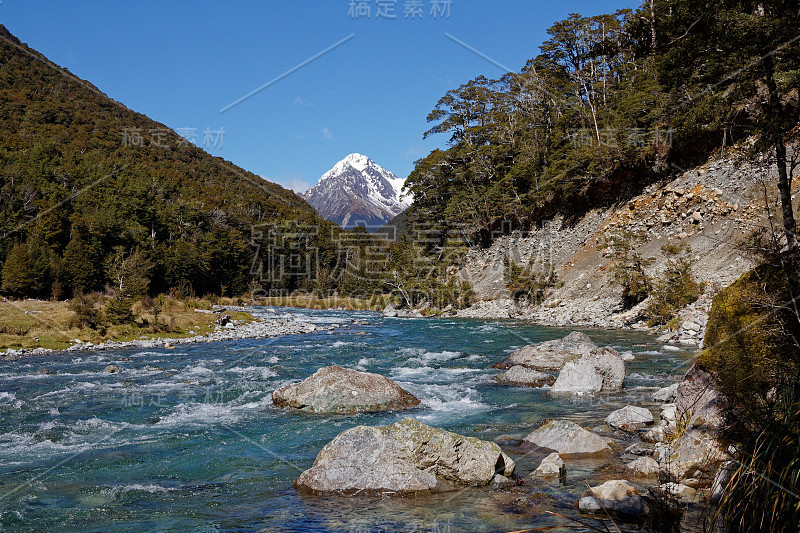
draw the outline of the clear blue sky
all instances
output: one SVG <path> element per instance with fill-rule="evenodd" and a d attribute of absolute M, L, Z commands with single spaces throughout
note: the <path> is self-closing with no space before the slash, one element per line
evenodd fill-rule
<path fill-rule="evenodd" d="M 585 0 L 450 0 L 448 16 L 431 14 L 433 0 L 374 0 L 353 3 L 370 5 L 370 18 L 350 16 L 351 0 L 183 1 L 0 0 L 0 22 L 21 40 L 125 105 L 185 134 L 195 133 L 194 142 L 213 153 L 293 190 L 304 191 L 339 160 L 351 152 L 361 152 L 403 178 L 412 170 L 414 161 L 447 142 L 443 134 L 423 141 L 427 114 L 445 92 L 477 76 L 500 77 L 502 69 L 445 36 L 445 32 L 514 71 L 536 54 L 549 26 L 573 12 L 591 15 L 639 6 L 639 1 Z M 351 35 L 344 43 L 225 112 L 219 112 L 228 105 Z M 415 1 L 422 6 L 422 18 L 405 19 L 406 4 L 413 9 Z M 394 7 L 395 18 L 377 18 L 380 3 Z M 224 133 L 206 140 L 205 130 Z M 439 0 L 442 10 L 448 2 Z"/>

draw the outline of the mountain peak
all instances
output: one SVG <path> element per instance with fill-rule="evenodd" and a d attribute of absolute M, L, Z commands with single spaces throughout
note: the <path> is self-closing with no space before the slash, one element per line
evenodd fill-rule
<path fill-rule="evenodd" d="M 340 174 L 349 166 L 359 172 L 363 172 L 367 168 L 373 165 L 379 167 L 368 157 L 358 153 L 351 153 L 340 161 L 329 171 L 320 178 L 320 181 L 324 180 L 329 177 Z"/>
<path fill-rule="evenodd" d="M 338 224 L 345 229 L 350 229 L 358 225 L 363 225 L 370 231 L 375 231 L 386 222 L 407 208 L 411 203 L 411 198 L 401 192 L 405 181 L 379 165 L 366 156 L 358 153 L 351 153 L 322 176 L 316 185 L 301 195 L 321 216 Z"/>

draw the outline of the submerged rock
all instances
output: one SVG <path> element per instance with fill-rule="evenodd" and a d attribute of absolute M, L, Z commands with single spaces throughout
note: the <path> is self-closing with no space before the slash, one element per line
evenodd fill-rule
<path fill-rule="evenodd" d="M 516 485 L 515 481 L 507 477 L 500 474 L 496 474 L 492 481 L 492 488 L 497 489 L 502 489 L 511 487 Z"/>
<path fill-rule="evenodd" d="M 273 392 L 273 404 L 279 407 L 289 407 L 312 413 L 335 413 L 350 414 L 360 412 L 407 409 L 419 404 L 420 400 L 385 377 L 377 374 L 358 371 L 335 366 L 321 368 L 302 382 L 285 386 Z"/>
<path fill-rule="evenodd" d="M 608 512 L 622 518 L 639 519 L 645 516 L 647 509 L 646 502 L 634 487 L 624 480 L 610 480 L 597 487 L 592 487 L 585 492 L 579 502 L 578 506 L 581 512 L 592 514 L 604 514 Z"/>
<path fill-rule="evenodd" d="M 613 428 L 628 432 L 634 432 L 638 429 L 654 423 L 654 418 L 651 412 L 647 409 L 628 405 L 609 414 L 605 419 L 605 423 Z"/>
<path fill-rule="evenodd" d="M 495 380 L 502 385 L 518 386 L 541 387 L 548 385 L 552 385 L 556 379 L 553 375 L 547 373 L 541 372 L 520 365 L 516 365 L 495 377 Z"/>
<path fill-rule="evenodd" d="M 495 368 L 508 369 L 517 365 L 541 371 L 559 371 L 568 360 L 590 352 L 598 348 L 585 333 L 573 332 L 562 339 L 547 341 L 541 343 L 526 346 L 516 351 L 500 362 L 494 365 Z"/>
<path fill-rule="evenodd" d="M 297 488 L 318 493 L 343 493 L 414 494 L 434 491 L 447 482 L 460 485 L 487 485 L 496 479 L 500 485 L 504 480 L 495 476 L 511 477 L 515 464 L 496 444 L 459 435 L 426 425 L 413 419 L 407 418 L 390 426 L 376 427 L 357 426 L 342 432 L 320 451 L 312 467 L 301 474 L 295 485 Z"/>
<path fill-rule="evenodd" d="M 594 393 L 604 391 L 616 391 L 621 390 L 625 376 L 625 363 L 616 351 L 610 348 L 603 348 L 594 350 L 575 359 L 566 362 L 553 386 L 553 392 L 588 393 Z"/>
<path fill-rule="evenodd" d="M 552 420 L 546 422 L 523 439 L 523 445 L 526 444 L 555 451 L 561 456 L 589 456 L 612 452 L 606 439 L 581 427 L 573 422 L 565 420 Z"/>

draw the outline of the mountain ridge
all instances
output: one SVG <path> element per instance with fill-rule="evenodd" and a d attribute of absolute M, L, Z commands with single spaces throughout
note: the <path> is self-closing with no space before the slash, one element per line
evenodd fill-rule
<path fill-rule="evenodd" d="M 143 256 L 151 294 L 174 290 L 191 294 L 240 294 L 248 289 L 255 263 L 253 239 L 259 225 L 292 223 L 331 227 L 300 196 L 199 148 L 165 125 L 131 109 L 29 47 L 0 24 L 0 128 L 5 133 L 0 139 L 0 233 L 5 237 L 0 244 L 0 261 L 7 272 L 26 272 L 21 284 L 7 284 L 3 290 L 19 296 L 60 297 L 114 286 L 106 267 L 114 258 L 124 258 L 137 251 Z M 291 290 L 298 281 L 293 277 L 279 283 Z M 12 255 L 16 264 L 7 264 Z"/>

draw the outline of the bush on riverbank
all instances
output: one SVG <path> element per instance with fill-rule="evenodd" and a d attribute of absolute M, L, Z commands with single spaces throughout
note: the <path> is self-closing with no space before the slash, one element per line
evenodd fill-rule
<path fill-rule="evenodd" d="M 667 324 L 681 309 L 697 300 L 703 292 L 703 287 L 695 278 L 692 268 L 694 260 L 691 256 L 691 248 L 683 242 L 678 244 L 665 244 L 661 249 L 667 258 L 665 269 L 658 278 L 654 279 L 649 290 L 650 294 L 650 300 L 645 309 L 645 314 L 649 319 L 650 326 Z"/>
<path fill-rule="evenodd" d="M 780 267 L 766 264 L 747 273 L 715 297 L 706 334 L 706 348 L 698 359 L 698 366 L 713 372 L 724 401 L 727 426 L 726 436 L 737 448 L 729 486 L 721 501 L 718 516 L 730 531 L 793 531 L 800 520 L 800 503 L 796 496 L 800 491 L 800 339 L 800 324 L 789 295 L 785 275 Z"/>

